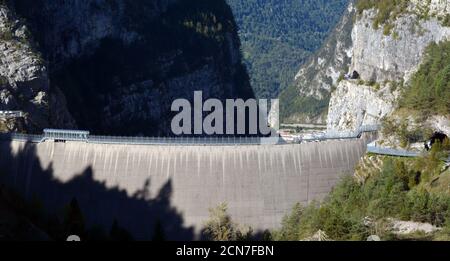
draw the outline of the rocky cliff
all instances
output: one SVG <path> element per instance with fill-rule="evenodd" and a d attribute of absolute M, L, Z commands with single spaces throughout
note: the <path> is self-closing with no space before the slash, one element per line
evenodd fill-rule
<path fill-rule="evenodd" d="M 336 90 L 333 94 L 329 105 L 330 111 L 327 118 L 328 124 L 328 129 L 334 131 L 343 131 L 354 130 L 363 125 L 375 125 L 379 124 L 381 119 L 393 110 L 398 92 L 393 94 L 389 85 L 384 86 L 382 89 L 376 89 L 372 86 L 359 85 L 356 81 L 342 81 Z"/>
<path fill-rule="evenodd" d="M 353 23 L 353 18 L 355 14 L 355 10 L 353 2 L 351 2 L 346 12 L 330 37 L 324 45 L 310 60 L 298 73 L 295 78 L 300 94 L 321 99 L 325 98 L 336 84 L 343 70 L 347 70 L 352 56 L 351 47 L 352 49 L 352 43 L 349 32 L 351 30 Z"/>
<path fill-rule="evenodd" d="M 32 50 L 23 43 L 17 52 L 27 53 L 27 58 L 19 59 L 28 65 L 15 64 L 6 59 L 13 59 L 13 54 L 2 60 L 4 71 L 9 71 L 15 77 L 25 77 L 16 81 L 24 82 L 39 79 L 39 83 L 27 84 L 28 88 L 39 85 L 41 89 L 33 89 L 47 114 L 37 114 L 47 120 L 45 124 L 37 123 L 37 129 L 47 126 L 62 128 L 83 128 L 99 134 L 134 135 L 170 135 L 171 103 L 176 98 L 192 99 L 194 90 L 203 90 L 205 98 L 212 97 L 221 99 L 238 97 L 247 98 L 253 96 L 245 68 L 241 65 L 240 46 L 232 13 L 225 1 L 215 1 L 157 0 L 153 1 L 135 0 L 57 0 L 53 1 L 37 0 L 15 0 L 6 2 L 5 10 L 24 21 L 36 44 L 33 50 L 40 59 L 33 60 Z M 23 68 L 28 74 L 14 73 L 14 67 Z M 9 107 L 24 110 L 23 106 Z"/>
<path fill-rule="evenodd" d="M 375 82 L 394 81 L 408 81 L 413 73 L 416 72 L 421 62 L 425 50 L 431 42 L 439 42 L 449 39 L 450 31 L 450 27 L 444 27 L 441 22 L 437 18 L 433 17 L 429 19 L 421 19 L 417 13 L 408 13 L 399 17 L 393 22 L 390 34 L 386 35 L 384 29 L 380 28 L 376 31 L 372 26 L 372 22 L 376 14 L 374 9 L 364 11 L 361 17 L 357 19 L 352 31 L 353 51 L 353 57 L 350 71 L 357 70 L 363 80 Z M 445 10 L 448 2 L 441 8 Z"/>
<path fill-rule="evenodd" d="M 362 125 L 380 123 L 383 118 L 389 115 L 397 108 L 400 92 L 404 90 L 403 85 L 408 85 L 412 77 L 422 63 L 426 48 L 432 43 L 450 40 L 450 28 L 445 25 L 441 16 L 449 7 L 449 1 L 436 1 L 426 2 L 409 1 L 407 10 L 377 29 L 373 24 L 378 11 L 375 9 L 363 10 L 356 20 L 351 33 L 353 45 L 351 66 L 349 72 L 356 71 L 360 74 L 360 80 L 345 80 L 340 82 L 336 90 L 332 95 L 327 119 L 328 129 L 333 130 L 353 130 Z M 427 11 L 426 17 L 423 12 L 425 5 Z"/>
<path fill-rule="evenodd" d="M 0 111 L 12 111 L 19 110 L 25 113 L 24 117 L 12 118 L 0 117 L 0 125 L 1 131 L 6 131 L 23 129 L 25 125 L 28 130 L 32 130 L 47 125 L 49 99 L 48 94 L 49 88 L 47 67 L 40 54 L 35 48 L 33 40 L 25 23 L 16 16 L 8 9 L 4 3 L 0 3 Z"/>

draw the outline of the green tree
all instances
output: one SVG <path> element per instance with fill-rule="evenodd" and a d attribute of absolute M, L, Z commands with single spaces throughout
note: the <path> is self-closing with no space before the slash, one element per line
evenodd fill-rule
<path fill-rule="evenodd" d="M 84 218 L 83 216 L 77 200 L 76 198 L 73 198 L 69 204 L 65 209 L 64 222 L 63 221 L 64 230 L 67 235 L 67 236 L 72 235 L 77 235 L 81 237 L 85 236 L 85 227 Z"/>
<path fill-rule="evenodd" d="M 450 41 L 446 41 L 438 44 L 433 43 L 427 48 L 424 60 L 418 71 L 413 77 L 410 86 L 405 88 L 400 101 L 400 105 L 401 107 L 417 111 L 426 116 L 433 114 L 441 114 L 445 115 L 450 114 Z"/>
<path fill-rule="evenodd" d="M 388 218 L 394 218 L 404 220 L 420 222 L 428 222 L 437 226 L 444 226 L 450 222 L 450 195 L 433 190 L 432 186 L 433 180 L 423 179 L 422 175 L 428 171 L 438 173 L 441 169 L 441 164 L 430 163 L 430 165 L 423 165 L 422 162 L 432 162 L 437 158 L 431 152 L 428 156 L 416 159 L 390 158 L 384 158 L 382 168 L 368 178 L 363 185 L 350 176 L 346 177 L 337 185 L 326 199 L 319 204 L 314 203 L 307 206 L 296 205 L 290 214 L 283 219 L 282 228 L 273 233 L 275 240 L 302 240 L 310 237 L 320 230 L 326 233 L 331 240 L 365 240 L 369 235 L 376 233 L 384 239 L 395 239 L 389 230 L 389 226 L 386 222 Z M 444 237 L 446 229 L 435 238 Z"/>
<path fill-rule="evenodd" d="M 233 222 L 228 212 L 228 207 L 226 203 L 223 203 L 218 206 L 209 210 L 210 214 L 210 218 L 206 223 L 203 231 L 203 235 L 209 240 L 216 241 L 234 241 L 247 240 L 251 238 L 252 232 L 251 228 L 239 228 L 237 224 Z"/>

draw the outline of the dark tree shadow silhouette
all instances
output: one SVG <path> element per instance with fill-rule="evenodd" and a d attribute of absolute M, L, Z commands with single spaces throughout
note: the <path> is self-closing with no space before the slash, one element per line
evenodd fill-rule
<path fill-rule="evenodd" d="M 136 240 L 150 240 L 154 239 L 177 240 L 196 240 L 193 227 L 184 227 L 184 221 L 182 216 L 171 204 L 173 186 L 170 179 L 153 198 L 150 194 L 150 179 L 145 182 L 141 190 L 130 196 L 126 191 L 119 188 L 108 188 L 105 184 L 95 180 L 93 170 L 89 167 L 66 183 L 61 182 L 54 177 L 52 163 L 45 170 L 41 165 L 36 153 L 36 145 L 27 142 L 22 150 L 13 155 L 10 141 L 0 140 L 0 183 L 9 188 L 13 189 L 27 201 L 37 198 L 41 203 L 45 213 L 56 224 L 64 218 L 64 208 L 75 198 L 83 215 L 86 229 L 100 228 L 104 231 L 109 231 L 115 227 L 117 232 L 119 227 L 130 234 Z"/>

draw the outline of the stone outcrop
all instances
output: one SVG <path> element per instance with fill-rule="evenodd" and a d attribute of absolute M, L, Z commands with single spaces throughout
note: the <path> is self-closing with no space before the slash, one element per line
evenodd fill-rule
<path fill-rule="evenodd" d="M 409 235 L 409 234 L 421 232 L 427 234 L 433 233 L 442 229 L 442 228 L 437 227 L 429 223 L 424 223 L 408 221 L 402 221 L 393 219 L 389 219 L 391 227 L 391 231 L 395 234 L 400 235 Z"/>

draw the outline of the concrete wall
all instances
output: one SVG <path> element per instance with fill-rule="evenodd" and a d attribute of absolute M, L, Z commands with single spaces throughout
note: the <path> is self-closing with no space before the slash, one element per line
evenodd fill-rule
<path fill-rule="evenodd" d="M 171 239 L 190 239 L 176 234 L 179 229 L 189 227 L 189 233 L 197 234 L 202 225 L 208 218 L 208 209 L 226 201 L 233 218 L 237 223 L 251 225 L 256 231 L 280 227 L 283 216 L 289 212 L 295 203 L 305 203 L 324 198 L 344 173 L 351 173 L 365 151 L 368 141 L 366 137 L 360 139 L 291 145 L 231 146 L 154 146 L 106 145 L 69 142 L 65 143 L 46 142 L 39 144 L 33 144 L 15 141 L 11 142 L 1 141 L 0 168 L 7 173 L 5 180 L 29 197 L 36 196 L 44 201 L 45 206 L 51 209 L 60 208 L 69 201 L 71 197 L 77 197 L 89 223 L 110 225 L 113 217 L 119 219 L 119 223 L 130 231 L 139 239 L 148 239 L 156 220 L 144 225 L 134 221 L 138 219 L 146 219 L 142 215 L 154 215 L 133 206 L 143 204 L 142 199 L 148 199 L 150 205 L 167 200 L 165 208 L 152 208 L 164 223 L 171 218 L 159 215 L 162 212 L 176 213 L 181 219 L 176 219 L 181 228 L 168 224 L 164 225 L 166 230 L 172 230 Z M 113 197 L 108 191 L 116 192 Z M 95 186 L 88 185 L 95 182 Z"/>

